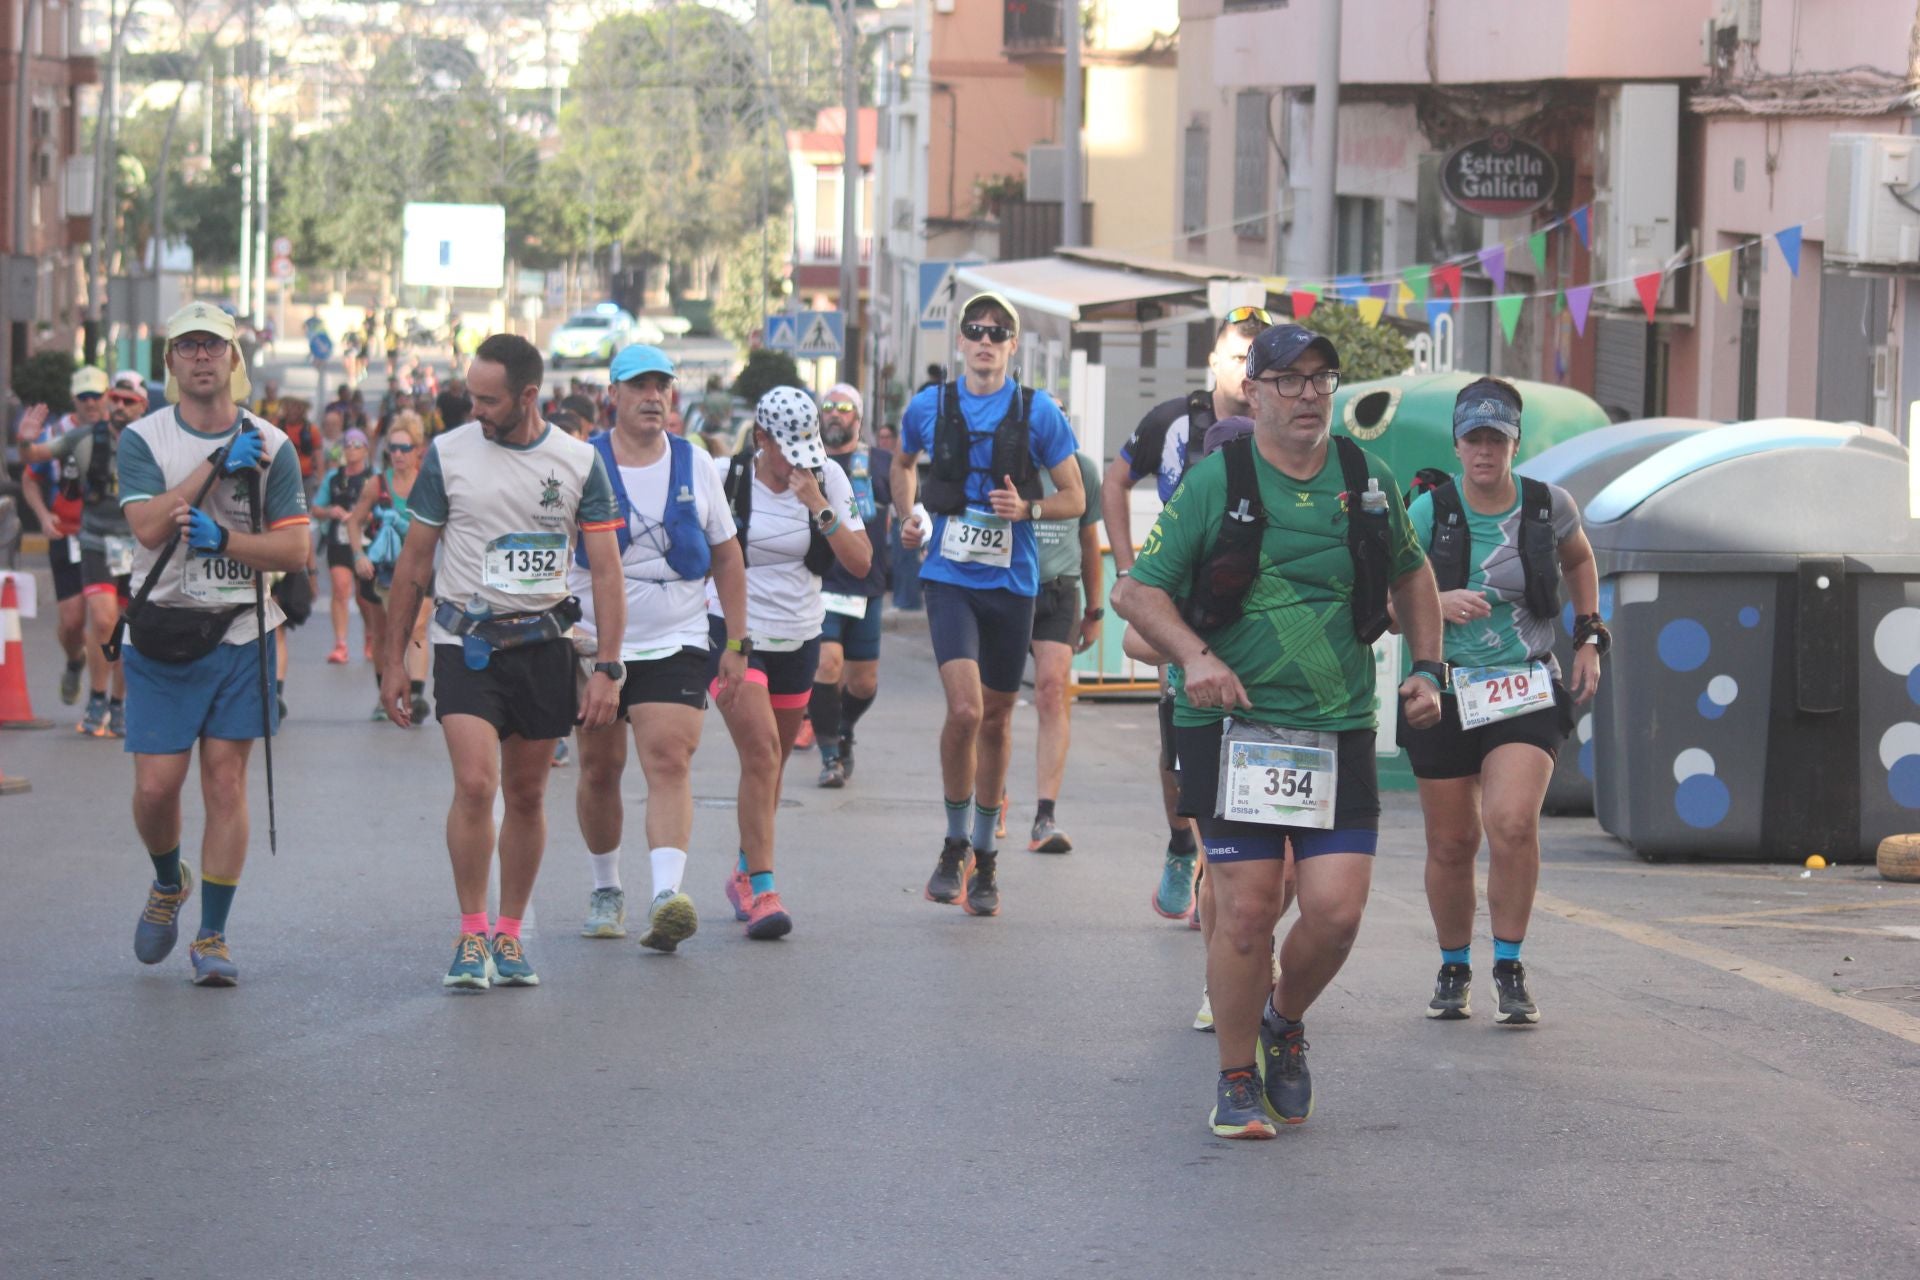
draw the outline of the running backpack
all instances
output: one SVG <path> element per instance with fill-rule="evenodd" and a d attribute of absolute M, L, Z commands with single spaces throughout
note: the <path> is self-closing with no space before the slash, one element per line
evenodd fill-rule
<path fill-rule="evenodd" d="M 1529 612 L 1539 619 L 1553 619 L 1559 612 L 1560 573 L 1552 517 L 1551 491 L 1543 481 L 1528 477 L 1518 477 L 1521 507 L 1520 554 L 1524 578 L 1524 602 Z M 1450 480 L 1430 491 L 1434 518 L 1429 558 L 1439 591 L 1465 589 L 1470 575 L 1471 539 L 1459 488 Z"/>
<path fill-rule="evenodd" d="M 958 384 L 946 383 L 939 392 L 939 410 L 936 418 L 931 461 L 921 499 L 928 512 L 947 515 L 959 514 L 967 508 L 966 481 L 977 469 L 970 462 L 971 433 L 960 405 Z M 990 466 L 985 470 L 991 488 L 998 488 L 1002 477 L 1011 476 L 1018 495 L 1029 502 L 1040 501 L 1042 490 L 1030 449 L 1030 418 L 1035 391 L 1015 384 L 1006 416 L 994 431 Z"/>
<path fill-rule="evenodd" d="M 693 484 L 694 449 L 684 438 L 668 433 L 669 473 L 667 504 L 660 521 L 667 535 L 666 561 L 670 569 L 683 581 L 701 581 L 709 574 L 712 553 L 699 519 Z M 589 442 L 601 456 L 622 519 L 617 531 L 618 549 L 623 557 L 631 542 L 630 514 L 633 510 L 613 448 L 611 432 L 595 436 Z M 589 568 L 584 540 L 576 540 L 575 561 L 582 569 Z"/>
<path fill-rule="evenodd" d="M 748 449 L 734 455 L 730 462 L 724 486 L 735 520 L 744 564 L 748 557 L 748 534 L 752 510 L 752 468 L 756 450 Z M 827 537 L 809 522 L 810 545 L 803 559 L 804 566 L 817 577 L 824 577 L 835 561 L 835 555 Z M 825 491 L 824 477 L 816 471 L 816 479 L 820 480 L 823 495 Z"/>

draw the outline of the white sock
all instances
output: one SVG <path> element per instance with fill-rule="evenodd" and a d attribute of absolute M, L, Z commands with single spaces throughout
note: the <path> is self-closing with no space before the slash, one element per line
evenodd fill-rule
<path fill-rule="evenodd" d="M 589 854 L 595 890 L 610 888 L 617 889 L 622 888 L 619 871 L 620 849 L 616 849 L 604 854 Z"/>
<path fill-rule="evenodd" d="M 686 852 L 677 848 L 660 847 L 650 850 L 653 884 L 653 894 L 656 898 L 662 893 L 679 892 L 687 860 Z"/>

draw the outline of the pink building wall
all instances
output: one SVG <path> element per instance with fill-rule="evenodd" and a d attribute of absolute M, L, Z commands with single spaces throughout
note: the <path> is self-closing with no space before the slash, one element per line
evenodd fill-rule
<path fill-rule="evenodd" d="M 933 219 L 968 218 L 973 214 L 973 184 L 976 178 L 1025 174 L 1024 153 L 1034 143 L 1053 139 L 1058 131 L 1053 100 L 1030 93 L 1026 68 L 1002 56 L 1002 6 L 977 0 L 966 0 L 949 13 L 932 14 L 929 71 L 933 86 L 929 147 L 928 215 Z"/>

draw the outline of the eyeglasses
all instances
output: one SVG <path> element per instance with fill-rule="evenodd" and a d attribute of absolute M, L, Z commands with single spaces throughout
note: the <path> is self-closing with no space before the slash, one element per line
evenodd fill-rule
<path fill-rule="evenodd" d="M 1225 316 L 1222 327 L 1234 326 L 1251 319 L 1260 321 L 1263 325 L 1272 326 L 1274 322 L 1273 317 L 1265 308 L 1257 306 L 1242 306 L 1231 309 Z"/>
<path fill-rule="evenodd" d="M 1323 370 L 1314 374 L 1283 373 L 1270 378 L 1256 378 L 1251 380 L 1269 385 L 1283 398 L 1299 398 L 1309 382 L 1320 396 L 1331 396 L 1340 385 L 1341 377 L 1339 370 Z"/>
<path fill-rule="evenodd" d="M 976 322 L 966 322 L 961 325 L 962 335 L 969 340 L 977 342 L 984 340 L 997 345 L 1008 342 L 1014 335 L 1014 331 L 1006 326 L 981 324 Z"/>
<path fill-rule="evenodd" d="M 409 443 L 403 444 L 401 443 L 389 442 L 387 446 L 388 453 L 409 454 L 415 451 L 416 445 Z"/>
<path fill-rule="evenodd" d="M 204 354 L 213 357 L 217 357 L 227 352 L 230 344 L 227 339 L 215 336 L 203 337 L 188 337 L 174 340 L 171 344 L 171 349 L 190 358 Z"/>
<path fill-rule="evenodd" d="M 824 413 L 828 411 L 853 414 L 857 412 L 856 406 L 850 402 L 840 401 L 828 401 L 819 406 Z"/>

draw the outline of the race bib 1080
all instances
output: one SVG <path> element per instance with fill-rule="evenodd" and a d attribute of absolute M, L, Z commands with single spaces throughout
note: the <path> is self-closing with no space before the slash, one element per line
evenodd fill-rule
<path fill-rule="evenodd" d="M 254 595 L 253 568 L 228 556 L 193 553 L 183 559 L 181 585 L 184 596 L 205 603 L 227 605 L 252 602 Z"/>
<path fill-rule="evenodd" d="M 512 595 L 549 595 L 564 592 L 567 562 L 567 537 L 558 533 L 514 533 L 495 538 L 487 544 L 484 560 L 484 583 L 489 589 Z"/>

